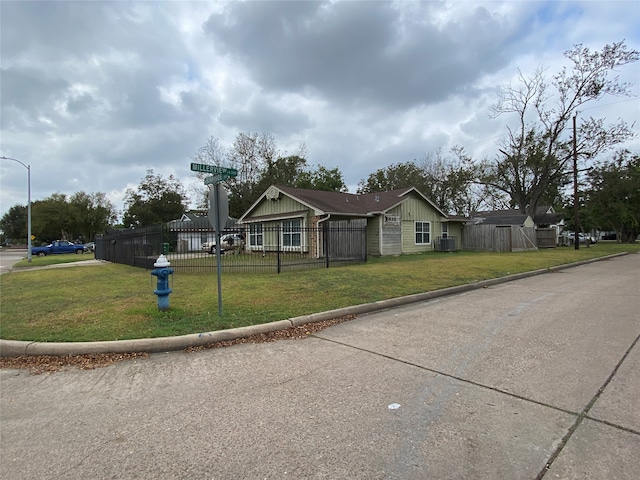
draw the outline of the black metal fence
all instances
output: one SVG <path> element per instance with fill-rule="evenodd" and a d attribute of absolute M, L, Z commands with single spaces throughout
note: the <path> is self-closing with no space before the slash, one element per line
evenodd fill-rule
<path fill-rule="evenodd" d="M 366 262 L 366 226 L 351 226 L 345 222 L 329 222 L 314 228 L 296 228 L 277 226 L 271 227 L 260 225 L 246 226 L 221 232 L 221 265 L 224 272 L 268 272 L 277 273 L 298 269 L 325 268 L 342 265 Z M 170 230 L 164 224 L 150 227 L 108 231 L 96 238 L 96 258 L 151 270 L 160 254 L 164 254 L 175 271 L 190 272 L 213 272 L 217 267 L 217 249 L 215 232 L 211 229 L 191 229 L 185 228 Z"/>

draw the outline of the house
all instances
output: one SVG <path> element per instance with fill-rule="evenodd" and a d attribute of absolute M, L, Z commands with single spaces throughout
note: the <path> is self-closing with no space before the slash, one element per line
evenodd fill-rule
<path fill-rule="evenodd" d="M 210 242 L 215 242 L 215 231 L 210 222 L 207 212 L 198 211 L 184 212 L 180 219 L 173 220 L 167 223 L 168 230 L 175 236 L 177 252 L 197 251 L 201 250 L 203 243 Z M 236 219 L 228 218 L 224 229 L 230 229 L 234 227 L 236 223 Z"/>
<path fill-rule="evenodd" d="M 320 256 L 321 252 L 313 232 L 325 222 L 366 227 L 366 255 L 397 255 L 407 253 L 416 253 L 434 250 L 440 238 L 448 238 L 454 248 L 460 248 L 459 241 L 463 222 L 459 219 L 451 219 L 431 201 L 413 187 L 389 191 L 366 194 L 356 194 L 303 189 L 272 184 L 241 217 L 238 222 L 245 226 L 247 251 L 267 251 L 277 243 L 295 251 Z M 280 238 L 267 237 L 266 231 L 277 226 Z"/>
<path fill-rule="evenodd" d="M 475 225 L 483 224 L 488 225 L 506 226 L 533 227 L 535 230 L 536 243 L 538 247 L 543 247 L 547 248 L 554 247 L 559 243 L 560 233 L 564 227 L 564 221 L 559 219 L 559 217 L 552 206 L 540 206 L 535 209 L 533 216 L 521 213 L 519 210 L 514 209 L 477 212 L 472 215 L 473 223 Z"/>
<path fill-rule="evenodd" d="M 463 249 L 472 250 L 508 252 L 534 250 L 540 247 L 552 247 L 556 245 L 557 230 L 547 228 L 549 223 L 555 220 L 555 213 L 551 207 L 539 207 L 533 217 L 516 209 L 476 212 L 471 215 L 471 220 L 464 227 Z"/>
<path fill-rule="evenodd" d="M 488 224 L 519 225 L 525 227 L 545 228 L 556 227 L 561 224 L 557 214 L 552 206 L 540 206 L 536 208 L 533 216 L 524 214 L 516 209 L 497 210 L 480 212 L 475 212 L 472 216 L 475 225 L 481 223 Z"/>

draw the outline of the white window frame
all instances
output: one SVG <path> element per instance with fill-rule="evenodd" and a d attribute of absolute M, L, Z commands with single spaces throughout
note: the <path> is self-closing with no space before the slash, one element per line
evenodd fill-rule
<path fill-rule="evenodd" d="M 448 238 L 448 223 L 444 222 L 442 223 L 441 224 L 441 237 L 444 238 Z"/>
<path fill-rule="evenodd" d="M 384 219 L 384 223 L 387 225 L 400 225 L 400 216 L 398 215 L 385 214 Z"/>
<path fill-rule="evenodd" d="M 281 221 L 281 241 L 282 249 L 285 250 L 295 251 L 302 250 L 303 230 L 303 223 L 302 219 L 297 219 L 290 219 Z M 297 222 L 297 226 L 293 224 Z M 297 237 L 297 244 L 295 240 Z M 286 240 L 288 237 L 289 241 Z"/>
<path fill-rule="evenodd" d="M 250 249 L 262 249 L 264 246 L 264 231 L 262 223 L 250 223 L 249 226 L 248 245 Z"/>
<path fill-rule="evenodd" d="M 416 245 L 430 245 L 431 241 L 431 222 L 427 221 L 414 221 L 414 240 Z M 418 241 L 418 237 L 420 234 L 422 241 Z M 424 226 L 426 226 L 426 230 L 424 230 Z M 420 225 L 420 231 L 418 230 Z M 426 237 L 426 242 L 425 239 L 425 235 Z"/>

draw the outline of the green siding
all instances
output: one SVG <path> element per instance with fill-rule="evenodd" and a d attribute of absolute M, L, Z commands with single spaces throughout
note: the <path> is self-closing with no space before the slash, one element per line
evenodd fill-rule
<path fill-rule="evenodd" d="M 293 212 L 305 210 L 309 210 L 308 216 L 312 216 L 313 214 L 309 208 L 288 196 L 281 195 L 277 201 L 263 200 L 260 204 L 256 206 L 255 210 L 251 213 L 251 217 L 257 217 L 267 215 L 287 214 Z"/>
<path fill-rule="evenodd" d="M 441 215 L 432 207 L 420 197 L 411 193 L 411 197 L 402 204 L 402 249 L 403 253 L 418 253 L 433 250 L 433 243 L 436 237 L 441 235 Z M 415 222 L 430 222 L 430 244 L 424 245 L 415 243 Z"/>
<path fill-rule="evenodd" d="M 367 254 L 369 255 L 378 256 L 382 254 L 380 250 L 380 227 L 381 217 L 377 216 L 372 218 L 367 219 Z"/>

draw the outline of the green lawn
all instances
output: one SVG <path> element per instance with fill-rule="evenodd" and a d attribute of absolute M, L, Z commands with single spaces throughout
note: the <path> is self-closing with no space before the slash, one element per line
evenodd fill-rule
<path fill-rule="evenodd" d="M 223 316 L 218 316 L 216 273 L 176 273 L 170 282 L 173 292 L 170 297 L 170 312 L 158 312 L 155 294 L 156 279 L 146 270 L 116 264 L 50 269 L 21 268 L 0 276 L 0 338 L 7 339 L 41 341 L 84 341 L 113 340 L 188 334 L 258 324 L 353 305 L 371 302 L 538 269 L 621 252 L 638 253 L 640 245 L 600 243 L 590 248 L 581 247 L 578 251 L 568 247 L 520 253 L 478 253 L 474 252 L 438 253 L 371 259 L 365 264 L 334 268 L 287 272 L 280 274 L 225 273 L 222 278 Z M 86 261 L 88 254 L 34 258 L 31 267 L 38 266 L 40 260 L 64 262 L 66 256 Z"/>

